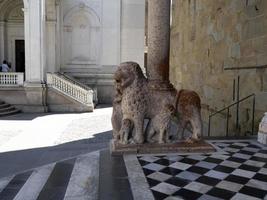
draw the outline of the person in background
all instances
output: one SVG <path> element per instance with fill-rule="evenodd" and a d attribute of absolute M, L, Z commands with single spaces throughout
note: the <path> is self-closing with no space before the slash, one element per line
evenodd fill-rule
<path fill-rule="evenodd" d="M 2 72 L 9 72 L 9 68 L 6 60 L 4 60 L 2 66 Z"/>

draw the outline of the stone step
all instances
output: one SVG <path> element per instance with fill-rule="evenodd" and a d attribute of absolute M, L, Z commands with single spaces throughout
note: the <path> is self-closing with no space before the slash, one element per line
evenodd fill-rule
<path fill-rule="evenodd" d="M 0 113 L 3 113 L 15 110 L 16 108 L 14 106 L 10 106 L 10 105 L 6 107 L 2 107 L 2 109 L 0 106 Z"/>
<path fill-rule="evenodd" d="M 4 102 L 5 101 L 0 100 L 0 117 L 10 115 L 15 114 L 19 112 L 21 111 L 17 109 L 13 106 Z"/>
<path fill-rule="evenodd" d="M 4 103 L 2 104 L 0 104 L 0 109 L 3 108 L 9 107 L 10 105 L 11 104 Z"/>
<path fill-rule="evenodd" d="M 83 200 L 87 199 L 94 200 L 98 199 L 99 166 L 99 152 L 94 152 L 74 158 L 50 164 L 24 172 L 0 179 L 0 199 L 19 200 L 59 200 Z"/>
<path fill-rule="evenodd" d="M 16 114 L 20 112 L 20 110 L 16 109 L 12 109 L 12 110 L 0 113 L 0 117 L 10 115 Z"/>

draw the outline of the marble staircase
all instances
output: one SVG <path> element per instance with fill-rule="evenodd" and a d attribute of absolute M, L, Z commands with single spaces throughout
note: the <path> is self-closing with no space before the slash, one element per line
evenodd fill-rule
<path fill-rule="evenodd" d="M 71 111 L 72 112 L 82 112 L 93 111 L 95 106 L 94 96 L 94 92 L 91 88 L 86 86 L 79 83 L 73 79 L 71 79 L 62 74 L 58 73 L 47 73 L 48 99 L 48 106 L 50 111 L 65 112 Z M 53 93 L 48 91 L 52 91 L 50 90 L 53 89 Z M 68 109 L 68 108 L 72 107 L 74 108 Z M 56 91 L 58 95 L 55 94 Z"/>
<path fill-rule="evenodd" d="M 9 104 L 5 103 L 5 102 L 0 100 L 0 117 L 3 116 L 15 114 L 19 112 L 21 111 L 19 110 L 13 106 Z"/>
<path fill-rule="evenodd" d="M 74 78 L 74 77 L 62 72 L 57 72 L 56 74 L 65 80 L 70 82 L 75 85 L 77 85 L 82 88 L 86 90 L 93 90 L 93 102 L 95 106 L 98 104 L 97 89 L 95 88 L 91 88 L 88 86 L 80 82 L 78 79 Z"/>

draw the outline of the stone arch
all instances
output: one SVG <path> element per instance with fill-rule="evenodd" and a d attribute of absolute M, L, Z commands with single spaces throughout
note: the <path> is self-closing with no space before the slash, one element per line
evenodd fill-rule
<path fill-rule="evenodd" d="M 10 0 L 6 0 L 1 3 L 3 4 L 0 4 L 0 21 L 5 21 L 9 15 L 12 10 L 18 7 L 24 8 L 24 1 L 26 0 L 15 0 L 11 2 Z"/>
<path fill-rule="evenodd" d="M 23 2 L 24 8 L 28 8 L 28 1 L 30 0 L 23 0 Z"/>
<path fill-rule="evenodd" d="M 1 45 L 0 50 L 0 61 L 7 60 L 11 63 L 11 67 L 12 71 L 25 71 L 25 57 L 21 55 L 25 52 L 25 48 L 23 47 L 24 33 L 24 12 L 23 12 L 25 0 L 3 0 L 0 4 L 0 22 L 3 24 L 0 27 L 0 32 L 3 36 L 0 36 L 0 41 Z"/>
<path fill-rule="evenodd" d="M 94 10 L 87 6 L 83 3 L 80 3 L 69 10 L 63 17 L 63 37 L 62 46 L 64 58 L 64 64 L 77 65 L 86 65 L 95 64 L 98 62 L 99 52 L 100 30 L 101 24 L 99 17 Z"/>
<path fill-rule="evenodd" d="M 91 19 L 91 23 L 92 22 L 94 26 L 100 26 L 101 22 L 100 18 L 97 13 L 96 13 L 94 9 L 91 8 L 83 3 L 79 3 L 81 4 L 75 6 L 68 11 L 63 17 L 63 21 L 65 21 L 69 19 L 74 14 L 82 10 L 85 12 L 86 12 L 90 15 Z"/>

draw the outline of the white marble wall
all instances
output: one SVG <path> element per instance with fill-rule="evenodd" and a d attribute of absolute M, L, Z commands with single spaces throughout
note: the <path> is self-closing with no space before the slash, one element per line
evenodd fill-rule
<path fill-rule="evenodd" d="M 75 1 L 68 0 L 64 1 L 61 1 L 60 8 L 60 39 L 61 52 L 60 50 L 61 58 L 61 68 L 64 70 L 75 70 L 87 68 L 94 67 L 98 66 L 100 62 L 101 48 L 101 37 L 102 5 L 102 1 L 96 0 L 91 1 L 87 0 Z"/>
<path fill-rule="evenodd" d="M 0 11 L 2 15 L 0 21 L 0 45 L 1 43 L 0 52 L 0 61 L 1 63 L 4 59 L 9 61 L 12 65 L 12 71 L 15 71 L 15 40 L 23 40 L 24 38 L 24 24 L 23 22 L 24 14 L 22 10 L 23 6 L 23 2 L 15 1 L 14 4 L 8 4 Z"/>
<path fill-rule="evenodd" d="M 45 72 L 55 72 L 59 71 L 59 67 L 57 65 L 57 7 L 58 7 L 55 0 L 46 0 L 45 4 L 46 8 L 46 55 L 46 68 Z"/>
<path fill-rule="evenodd" d="M 128 61 L 135 61 L 139 63 L 141 67 L 142 66 L 144 65 L 144 46 L 145 24 L 145 0 L 122 0 L 121 24 L 121 62 Z"/>
<path fill-rule="evenodd" d="M 46 34 L 45 29 L 46 31 L 45 22 L 46 18 L 45 13 L 45 0 L 29 0 L 27 6 L 25 6 L 24 11 L 25 36 L 25 44 L 26 76 L 26 81 L 28 85 L 38 84 L 44 81 L 46 66 Z"/>
<path fill-rule="evenodd" d="M 0 45 L 1 43 L 0 48 L 0 64 L 5 57 L 5 43 L 4 28 L 5 24 L 4 22 L 0 22 Z"/>
<path fill-rule="evenodd" d="M 4 25 L 0 23 L 0 42 L 4 41 L 0 48 L 0 58 L 7 57 L 14 64 L 15 58 L 14 38 L 19 39 L 25 39 L 26 75 L 26 83 L 39 83 L 46 80 L 46 72 L 53 72 L 62 71 L 86 81 L 90 86 L 99 87 L 99 94 L 105 98 L 105 102 L 111 101 L 112 93 L 112 75 L 117 65 L 121 62 L 130 60 L 137 61 L 142 67 L 144 60 L 144 34 L 145 0 L 38 0 L 15 0 L 20 2 L 23 8 L 22 2 L 26 3 L 24 6 L 24 27 L 22 22 L 15 22 L 9 25 L 8 38 L 5 36 Z"/>
<path fill-rule="evenodd" d="M 6 54 L 4 59 L 9 60 L 7 61 L 11 62 L 12 67 L 12 71 L 15 71 L 16 61 L 15 55 L 16 57 L 15 50 L 15 40 L 24 40 L 24 24 L 21 22 L 9 22 L 7 23 L 6 24 L 6 39 L 5 37 L 6 43 Z"/>
<path fill-rule="evenodd" d="M 106 66 L 117 65 L 120 61 L 120 19 L 121 21 L 120 14 L 121 8 L 120 1 L 116 0 L 103 0 L 103 12 L 102 10 L 103 19 L 102 23 L 103 29 L 103 36 L 102 40 L 103 42 L 102 53 L 101 64 L 102 66 Z"/>

